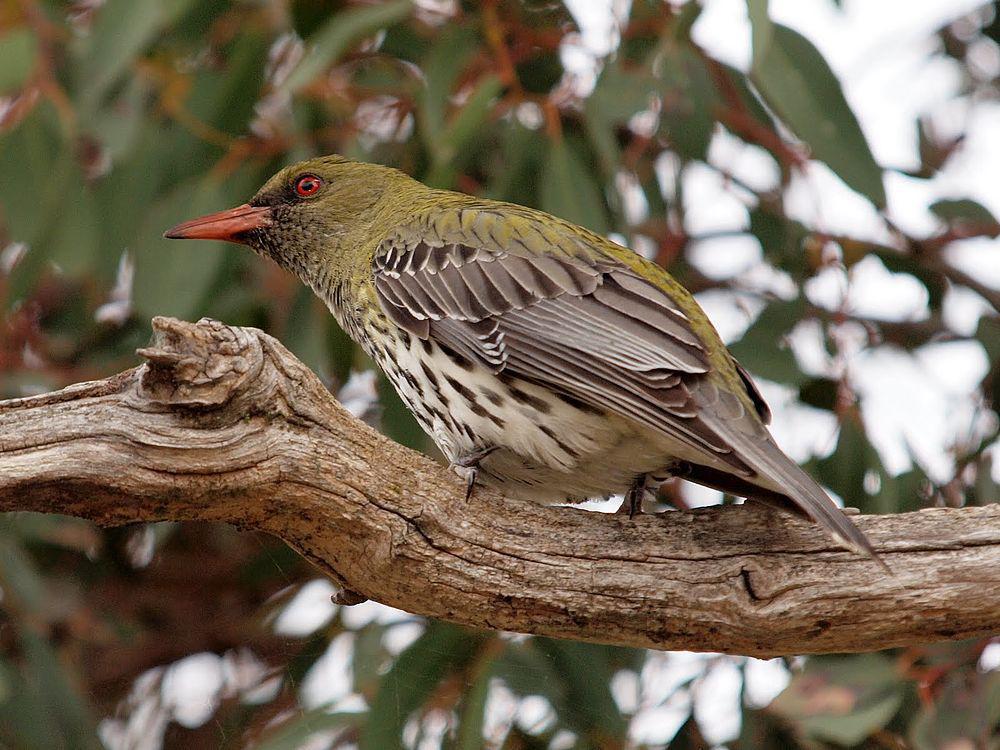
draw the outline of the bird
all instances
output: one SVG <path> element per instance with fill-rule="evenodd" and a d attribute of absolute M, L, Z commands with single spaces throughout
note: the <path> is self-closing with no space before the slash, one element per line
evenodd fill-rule
<path fill-rule="evenodd" d="M 471 493 L 475 485 L 491 486 L 506 495 L 548 505 L 621 494 L 630 517 L 664 480 L 677 477 L 796 513 L 817 523 L 843 548 L 878 559 L 867 537 L 808 474 L 779 448 L 769 431 L 770 411 L 748 372 L 735 360 L 695 298 L 662 267 L 594 232 L 537 209 L 426 186 L 395 168 L 328 155 L 288 166 L 270 178 L 246 204 L 176 225 L 165 238 L 222 240 L 242 244 L 294 274 L 323 300 L 344 331 L 374 360 Z"/>

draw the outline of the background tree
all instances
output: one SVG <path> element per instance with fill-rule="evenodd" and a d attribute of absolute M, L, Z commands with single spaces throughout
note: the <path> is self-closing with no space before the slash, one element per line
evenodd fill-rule
<path fill-rule="evenodd" d="M 155 313 L 258 326 L 277 336 L 349 403 L 404 445 L 430 447 L 386 384 L 356 373 L 371 368 L 316 299 L 292 278 L 238 248 L 167 245 L 159 233 L 179 220 L 240 203 L 280 165 L 326 151 L 397 166 L 431 184 L 537 206 L 617 238 L 665 265 L 705 302 L 741 360 L 762 380 L 779 414 L 778 433 L 844 501 L 872 513 L 997 501 L 990 459 L 997 442 L 1000 290 L 988 280 L 1000 226 L 989 209 L 947 178 L 975 144 L 978 118 L 995 117 L 1000 25 L 994 5 L 958 4 L 918 53 L 954 76 L 952 100 L 909 123 L 899 139 L 916 139 L 914 164 L 880 163 L 817 43 L 769 17 L 767 2 L 747 0 L 754 51 L 742 67 L 711 42 L 699 3 L 614 3 L 608 10 L 534 2 L 361 2 L 178 0 L 4 0 L 0 13 L 0 397 L 18 396 L 107 375 L 135 364 Z M 165 524 L 105 531 L 74 519 L 11 513 L 0 522 L 0 744 L 13 747 L 368 747 L 540 748 L 693 747 L 986 747 L 996 745 L 1000 706 L 999 646 L 977 641 L 870 654 L 778 662 L 651 652 L 477 632 L 425 621 L 370 603 L 352 609 L 329 604 L 329 586 L 280 542 L 221 526 Z M 892 381 L 912 394 L 915 415 L 922 387 L 950 392 L 966 429 L 943 428 L 938 452 L 917 443 L 902 463 L 873 419 L 863 362 L 885 364 L 883 378 L 896 378 L 899 362 L 928 362 L 947 375 L 935 383 Z M 902 220 L 903 185 L 924 195 L 925 226 Z M 719 498 L 670 485 L 663 499 L 681 506 Z M 809 195 L 830 209 L 820 218 L 801 207 Z M 596 41 L 587 26 L 596 17 L 613 21 Z M 880 306 L 854 291 L 873 283 Z"/>

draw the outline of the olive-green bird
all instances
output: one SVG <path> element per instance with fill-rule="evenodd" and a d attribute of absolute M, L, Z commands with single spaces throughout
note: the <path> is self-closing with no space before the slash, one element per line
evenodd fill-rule
<path fill-rule="evenodd" d="M 766 428 L 768 409 L 745 370 L 735 361 L 692 296 L 662 268 L 595 233 L 535 209 L 426 187 L 397 170 L 331 155 L 280 170 L 246 205 L 177 225 L 165 237 L 212 239 L 243 243 L 297 275 L 322 298 L 345 331 L 378 363 L 418 421 L 471 488 L 477 481 L 507 494 L 549 505 L 623 492 L 633 512 L 647 490 L 670 475 L 803 512 L 851 550 L 873 555 L 871 544 L 813 480 L 778 448 Z"/>

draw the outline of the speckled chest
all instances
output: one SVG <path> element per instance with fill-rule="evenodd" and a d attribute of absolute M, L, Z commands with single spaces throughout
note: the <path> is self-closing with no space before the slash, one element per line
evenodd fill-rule
<path fill-rule="evenodd" d="M 398 327 L 383 314 L 374 299 L 371 305 L 357 304 L 358 295 L 350 295 L 351 304 L 334 293 L 329 306 L 343 328 L 380 367 L 423 429 L 429 434 L 449 461 L 454 462 L 486 448 L 499 448 L 481 463 L 480 481 L 502 488 L 505 492 L 541 502 L 578 500 L 626 487 L 635 474 L 660 464 L 649 452 L 651 445 L 621 421 L 566 394 L 561 394 L 504 372 L 498 374 L 443 348 L 434 341 L 421 339 Z"/>
<path fill-rule="evenodd" d="M 474 365 L 449 356 L 432 342 L 419 339 L 395 325 L 382 314 L 374 298 L 369 305 L 352 305 L 335 289 L 329 307 L 344 329 L 380 367 L 421 426 L 434 440 L 450 461 L 485 447 L 484 422 L 497 430 L 504 426 L 502 418 L 479 403 L 485 397 L 481 388 L 476 391 L 474 381 L 478 380 Z M 363 293 L 350 296 L 354 299 L 366 297 Z M 481 375 L 493 376 L 485 370 Z"/>

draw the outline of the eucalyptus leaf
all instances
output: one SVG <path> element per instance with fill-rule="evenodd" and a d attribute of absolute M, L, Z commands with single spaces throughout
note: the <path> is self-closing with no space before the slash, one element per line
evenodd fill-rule
<path fill-rule="evenodd" d="M 493 101 L 501 90 L 501 82 L 497 76 L 487 75 L 480 80 L 463 105 L 449 120 L 447 124 L 434 140 L 434 149 L 432 153 L 433 165 L 425 180 L 428 185 L 444 187 L 449 186 L 453 179 L 454 172 L 467 155 L 471 140 L 480 132 L 492 108 Z"/>
<path fill-rule="evenodd" d="M 452 750 L 480 750 L 484 744 L 484 726 L 486 719 L 487 700 L 489 693 L 490 683 L 493 676 L 493 669 L 482 669 L 465 691 L 462 700 L 455 742 Z"/>
<path fill-rule="evenodd" d="M 166 315 L 187 319 L 198 319 L 200 307 L 214 280 L 215 273 L 222 265 L 223 253 L 241 251 L 222 242 L 179 242 L 163 239 L 162 232 L 180 222 L 229 207 L 218 184 L 213 182 L 203 182 L 199 184 L 183 183 L 151 209 L 142 225 L 135 248 L 135 275 L 133 293 L 133 303 L 142 316 Z"/>
<path fill-rule="evenodd" d="M 885 473 L 878 453 L 871 443 L 862 425 L 852 414 L 841 420 L 840 431 L 836 448 L 833 453 L 817 462 L 817 470 L 820 480 L 837 493 L 847 505 L 867 509 L 870 499 L 865 486 L 866 477 L 871 471 L 881 478 Z"/>
<path fill-rule="evenodd" d="M 360 750 L 389 750 L 402 747 L 402 733 L 404 725 L 413 712 L 425 704 L 445 676 L 464 667 L 478 652 L 483 638 L 481 634 L 441 622 L 431 621 L 422 635 L 398 656 L 385 676 L 371 705 L 369 716 L 374 717 L 367 722 L 361 734 Z"/>
<path fill-rule="evenodd" d="M 844 747 L 856 746 L 872 734 L 886 726 L 895 714 L 903 699 L 903 688 L 900 677 L 891 660 L 883 654 L 861 654 L 836 657 L 811 657 L 802 671 L 794 674 L 791 683 L 771 704 L 770 709 L 796 728 L 797 732 L 811 738 L 835 743 Z"/>
<path fill-rule="evenodd" d="M 771 43 L 773 32 L 773 25 L 768 14 L 768 0 L 747 0 L 748 12 L 751 24 L 752 36 L 752 47 L 754 58 L 765 56 Z"/>
<path fill-rule="evenodd" d="M 608 231 L 605 206 L 596 178 L 571 144 L 565 139 L 557 139 L 551 143 L 541 177 L 539 192 L 540 205 L 543 210 L 602 234 Z"/>
<path fill-rule="evenodd" d="M 402 21 L 412 12 L 413 6 L 411 0 L 391 0 L 384 3 L 357 7 L 335 14 L 307 39 L 307 53 L 283 84 L 283 88 L 293 92 L 300 89 L 313 80 L 344 53 L 351 45 L 385 27 Z"/>
<path fill-rule="evenodd" d="M 100 750 L 104 747 L 97 735 L 97 726 L 89 707 L 76 688 L 49 642 L 25 629 L 21 634 L 25 657 L 29 666 L 28 679 L 39 692 L 59 728 L 62 739 L 62 746 L 77 748 L 81 750 Z"/>
<path fill-rule="evenodd" d="M 83 48 L 81 63 L 77 71 L 81 89 L 80 95 L 85 111 L 90 112 L 95 107 L 100 97 L 128 71 L 136 56 L 148 45 L 154 41 L 161 30 L 192 6 L 198 0 L 107 0 L 99 6 L 90 34 L 79 42 Z"/>
<path fill-rule="evenodd" d="M 786 338 L 805 315 L 805 302 L 801 297 L 791 301 L 772 301 L 762 312 L 754 323 L 750 326 L 741 339 L 730 346 L 731 353 L 752 373 L 766 379 L 793 385 L 803 385 L 809 377 L 803 373 Z"/>
<path fill-rule="evenodd" d="M 35 67 L 38 48 L 36 36 L 27 28 L 19 27 L 0 33 L 0 95 L 10 94 L 21 88 L 25 83 Z"/>
<path fill-rule="evenodd" d="M 446 30 L 437 45 L 433 46 L 422 63 L 424 85 L 421 90 L 418 118 L 420 134 L 427 149 L 432 155 L 439 151 L 441 138 L 446 126 L 447 114 L 459 74 L 476 50 L 477 40 L 475 30 L 468 26 L 454 25 Z"/>
<path fill-rule="evenodd" d="M 1000 231 L 1000 225 L 992 212 L 980 203 L 971 199 L 941 199 L 932 203 L 929 207 L 931 212 L 947 222 L 958 223 L 974 227 L 985 233 L 993 235 Z"/>
<path fill-rule="evenodd" d="M 769 43 L 762 51 L 755 48 L 750 77 L 768 104 L 800 139 L 808 144 L 814 157 L 824 162 L 850 187 L 869 198 L 878 207 L 885 207 L 886 201 L 881 169 L 875 161 L 861 128 L 842 91 L 839 81 L 814 45 L 798 32 L 779 24 L 773 24 Z"/>
<path fill-rule="evenodd" d="M 365 717 L 364 713 L 330 712 L 325 706 L 304 712 L 298 716 L 279 725 L 277 729 L 269 733 L 258 743 L 254 743 L 255 750 L 299 750 L 308 742 L 315 739 L 318 734 L 332 732 L 359 724 Z"/>
<path fill-rule="evenodd" d="M 625 737 L 627 723 L 618 708 L 610 689 L 613 672 L 610 660 L 613 649 L 596 645 L 557 639 L 539 638 L 534 640 L 533 647 L 547 658 L 563 684 L 566 698 L 566 716 L 573 729 L 590 737 L 596 745 L 602 746 Z"/>

